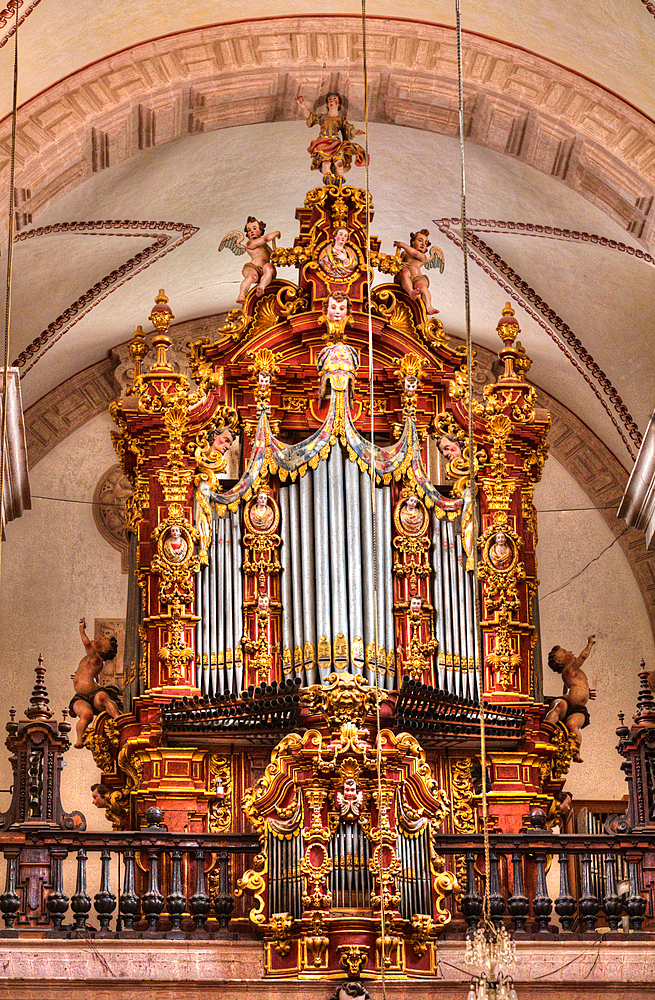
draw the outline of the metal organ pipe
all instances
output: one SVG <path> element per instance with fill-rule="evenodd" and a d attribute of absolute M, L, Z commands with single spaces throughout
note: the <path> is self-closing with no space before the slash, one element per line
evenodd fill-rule
<path fill-rule="evenodd" d="M 449 572 L 450 576 L 453 638 L 454 673 L 457 685 L 457 694 L 463 695 L 462 682 L 461 663 L 462 649 L 460 639 L 461 634 L 460 627 L 459 609 L 460 605 L 457 577 L 457 556 L 452 521 L 446 520 L 446 527 L 449 557 Z"/>
<path fill-rule="evenodd" d="M 232 567 L 233 589 L 234 652 L 234 693 L 241 693 L 244 685 L 243 658 L 241 650 L 241 638 L 243 634 L 243 609 L 241 533 L 239 515 L 235 512 L 230 517 L 232 533 Z M 240 654 L 237 658 L 237 649 Z"/>
<path fill-rule="evenodd" d="M 396 673 L 389 673 L 389 661 L 393 658 L 395 664 L 395 628 L 393 594 L 393 575 L 392 568 L 393 560 L 392 537 L 392 501 L 390 488 L 385 488 L 384 493 L 385 502 L 384 523 L 384 531 L 383 542 L 386 555 L 385 562 L 385 578 L 383 584 L 385 603 L 385 646 L 387 658 L 386 689 L 391 691 L 395 685 Z"/>
<path fill-rule="evenodd" d="M 350 461 L 345 461 L 345 504 L 346 522 L 348 615 L 350 635 L 350 651 L 351 671 L 355 674 L 364 674 L 364 638 L 363 613 L 361 524 L 359 479 L 360 471 L 358 465 Z M 357 652 L 353 655 L 356 640 L 361 641 L 361 662 Z"/>
<path fill-rule="evenodd" d="M 301 558 L 300 529 L 300 509 L 299 486 L 297 481 L 289 485 L 289 512 L 291 551 L 291 569 L 293 604 L 293 622 L 294 644 L 292 651 L 295 672 L 298 668 L 298 649 L 301 669 L 302 663 L 304 642 L 303 631 L 303 568 Z"/>
<path fill-rule="evenodd" d="M 331 646 L 332 642 L 330 584 L 328 488 L 327 463 L 321 460 L 314 474 L 314 518 L 316 585 L 316 636 L 317 652 L 320 639 L 326 637 Z M 329 666 L 319 665 L 321 682 L 327 678 L 331 671 L 331 662 Z"/>
<path fill-rule="evenodd" d="M 332 640 L 334 645 L 337 635 L 342 634 L 345 638 L 347 651 L 350 649 L 347 605 L 346 548 L 346 530 L 344 496 L 344 461 L 342 448 L 337 445 L 331 449 L 328 463 L 329 527 L 330 535 L 329 540 L 332 625 Z M 344 669 L 343 665 L 335 663 L 335 667 Z M 350 658 L 348 653 L 346 669 Z"/>
<path fill-rule="evenodd" d="M 386 575 L 385 571 L 386 557 L 384 542 L 385 533 L 384 528 L 384 488 L 375 487 L 375 510 L 377 569 L 377 643 L 375 663 L 378 671 L 380 687 L 385 688 L 386 666 L 386 650 L 384 667 L 379 661 L 379 655 L 384 649 L 386 629 L 386 619 L 385 612 L 386 608 L 385 593 Z M 385 673 L 380 672 L 385 668 Z"/>
<path fill-rule="evenodd" d="M 362 549 L 362 582 L 364 639 L 365 653 L 370 642 L 374 640 L 374 606 L 373 538 L 370 480 L 369 475 L 360 475 L 359 481 L 360 499 L 360 514 Z M 376 667 L 377 651 L 370 668 L 366 667 L 365 674 L 366 679 L 370 685 L 375 683 L 374 671 Z"/>
<path fill-rule="evenodd" d="M 316 613 L 315 604 L 316 600 L 314 550 L 313 509 L 313 470 L 308 470 L 307 474 L 299 480 L 300 516 L 300 536 L 303 576 L 303 634 L 304 638 L 303 653 L 305 683 L 310 685 L 318 682 L 318 671 L 316 663 Z M 313 646 L 313 658 L 305 657 L 304 646 L 309 641 Z"/>
<path fill-rule="evenodd" d="M 435 633 L 438 644 L 438 649 L 436 654 L 437 670 L 437 679 L 438 689 L 446 690 L 445 666 L 443 658 L 445 646 L 444 608 L 444 599 L 442 579 L 442 553 L 440 520 L 432 514 L 433 522 L 432 543 L 433 565 L 433 600 L 436 622 Z"/>
<path fill-rule="evenodd" d="M 214 612 L 217 619 L 217 650 L 216 654 L 218 669 L 218 689 L 220 693 L 224 693 L 224 659 L 225 643 L 224 610 L 225 593 L 224 589 L 225 567 L 225 522 L 222 518 L 217 524 L 216 557 L 216 570 L 217 590 L 220 597 L 214 606 Z"/>
<path fill-rule="evenodd" d="M 281 640 L 282 650 L 289 649 L 291 654 L 291 663 L 285 670 L 285 675 L 292 678 L 294 674 L 293 665 L 294 637 L 293 632 L 293 606 L 291 576 L 291 551 L 289 505 L 289 487 L 283 486 L 279 492 L 281 549 L 280 553 L 281 573 Z"/>
<path fill-rule="evenodd" d="M 227 518 L 224 523 L 224 593 L 225 597 L 224 604 L 225 628 L 224 655 L 224 690 L 229 693 L 233 688 L 234 679 L 233 672 L 235 644 L 234 637 L 233 600 L 232 586 L 233 582 L 232 563 L 232 550 L 233 552 L 231 518 Z"/>

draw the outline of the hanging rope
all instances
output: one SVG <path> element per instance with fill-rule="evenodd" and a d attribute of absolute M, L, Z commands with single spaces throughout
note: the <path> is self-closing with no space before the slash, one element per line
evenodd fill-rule
<path fill-rule="evenodd" d="M 476 448 L 474 438 L 473 407 L 473 354 L 471 332 L 470 293 L 468 266 L 468 244 L 466 202 L 466 179 L 464 137 L 464 106 L 462 40 L 460 0 L 455 0 L 456 18 L 459 124 L 460 156 L 461 213 L 466 339 L 468 407 L 469 470 L 469 482 L 472 523 L 472 541 L 475 602 L 474 607 L 474 626 L 478 641 L 478 657 L 477 666 L 480 724 L 480 744 L 482 779 L 481 796 L 483 833 L 486 875 L 483 902 L 483 918 L 486 923 L 489 919 L 489 895 L 490 849 L 488 822 L 485 713 L 484 698 L 484 651 L 480 626 L 481 616 L 479 578 L 477 490 L 475 475 Z"/>
<path fill-rule="evenodd" d="M 368 289 L 368 330 L 370 433 L 371 450 L 370 455 L 370 470 L 372 533 L 374 632 L 375 653 L 374 658 L 374 668 L 376 699 L 376 723 L 377 727 L 376 756 L 378 803 L 378 827 L 380 827 L 380 816 L 383 806 L 382 791 L 382 751 L 380 729 L 380 694 L 378 660 L 378 600 L 377 547 L 378 543 L 376 525 L 374 393 L 373 334 L 372 321 L 371 276 L 370 207 L 368 121 L 369 110 L 368 103 L 367 46 L 366 19 L 366 0 L 362 0 L 362 36 L 364 103 L 364 126 L 366 205 L 366 281 Z M 382 947 L 380 954 L 380 965 L 383 1000 L 386 1000 L 386 978 L 385 974 L 386 938 L 385 887 L 382 875 L 382 855 L 380 861 L 380 906 Z"/>
<path fill-rule="evenodd" d="M 0 519 L 4 519 L 5 487 L 5 470 L 7 423 L 8 375 L 9 363 L 11 290 L 12 280 L 14 223 L 16 129 L 17 115 L 18 70 L 18 7 L 17 5 L 14 35 L 14 59 L 11 148 L 10 161 L 10 192 L 8 222 L 8 238 L 5 319 L 3 373 L 2 404 L 2 419 L 0 449 Z M 0 541 L 0 574 L 1 572 L 2 546 Z"/>

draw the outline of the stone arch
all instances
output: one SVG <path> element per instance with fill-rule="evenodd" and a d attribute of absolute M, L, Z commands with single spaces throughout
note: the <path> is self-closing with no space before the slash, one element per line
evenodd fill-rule
<path fill-rule="evenodd" d="M 93 174 L 174 139 L 224 127 L 294 118 L 294 99 L 300 85 L 308 97 L 342 86 L 348 95 L 352 119 L 363 117 L 362 73 L 348 71 L 360 63 L 360 18 L 351 15 L 272 18 L 209 26 L 148 41 L 109 56 L 73 74 L 28 101 L 20 108 L 17 153 L 22 219 L 28 220 Z M 652 243 L 652 207 L 655 182 L 655 124 L 638 110 L 597 84 L 542 57 L 486 37 L 467 32 L 464 51 L 467 136 L 472 141 L 525 162 L 576 190 L 649 248 Z M 458 127 L 454 28 L 414 21 L 371 17 L 369 23 L 370 120 L 456 136 Z M 0 127 L 0 167 L 7 168 L 10 123 L 6 118 Z"/>

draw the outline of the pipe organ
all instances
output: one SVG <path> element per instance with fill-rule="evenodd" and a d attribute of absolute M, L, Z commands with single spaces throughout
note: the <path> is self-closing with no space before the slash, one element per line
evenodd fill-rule
<path fill-rule="evenodd" d="M 361 190 L 329 183 L 310 192 L 297 214 L 300 232 L 293 246 L 271 250 L 274 267 L 297 269 L 297 283 L 275 277 L 259 296 L 250 290 L 243 308 L 231 309 L 214 339 L 205 336 L 187 345 L 194 385 L 167 360 L 172 312 L 162 291 L 150 316 L 156 332 L 149 346 L 140 327 L 132 345 L 134 386 L 110 408 L 117 426 L 113 442 L 134 490 L 126 508 L 131 568 L 125 662 L 131 665 L 124 716 L 97 719 L 87 739 L 108 788 L 108 814 L 118 828 L 138 830 L 148 805 L 159 805 L 169 830 L 259 833 L 262 849 L 251 869 L 232 868 L 238 899 L 232 927 L 254 926 L 264 939 L 266 973 L 273 976 L 372 975 L 434 975 L 437 936 L 450 920 L 457 878 L 435 851 L 436 833 L 471 834 L 478 830 L 480 697 L 485 699 L 491 808 L 500 831 L 518 832 L 530 807 L 549 808 L 560 793 L 575 746 L 564 727 L 545 723 L 537 643 L 536 515 L 531 496 L 546 459 L 549 415 L 538 408 L 512 308 L 506 307 L 497 328 L 503 374 L 469 402 L 463 350 L 398 280 L 369 285 L 365 236 L 373 211 Z M 371 237 L 371 268 L 395 280 L 403 264 Z M 336 268 L 330 250 L 336 229 L 348 231 L 348 264 Z M 227 479 L 223 451 L 235 440 L 240 453 L 237 476 Z M 147 372 L 141 362 L 151 349 L 157 354 Z"/>

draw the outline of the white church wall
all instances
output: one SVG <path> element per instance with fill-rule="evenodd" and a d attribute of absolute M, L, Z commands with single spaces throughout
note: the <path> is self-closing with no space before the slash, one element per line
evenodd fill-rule
<path fill-rule="evenodd" d="M 120 554 L 100 536 L 93 519 L 91 502 L 98 478 L 117 460 L 109 437 L 113 424 L 109 414 L 99 415 L 72 434 L 37 464 L 30 474 L 33 510 L 10 526 L 2 550 L 2 576 L 0 594 L 0 724 L 7 719 L 10 706 L 16 707 L 20 719 L 29 703 L 39 654 L 43 655 L 50 705 L 58 719 L 73 694 L 71 676 L 84 653 L 78 630 L 79 617 L 85 616 L 91 637 L 94 618 L 122 618 L 125 614 L 127 576 L 121 573 Z M 66 765 L 62 773 L 62 800 L 65 810 L 80 809 L 86 816 L 88 830 L 112 829 L 103 812 L 91 804 L 90 785 L 99 780 L 99 773 L 89 751 L 72 748 L 65 756 Z M 0 754 L 0 786 L 8 788 L 12 776 L 7 753 L 3 748 Z M 10 795 L 0 796 L 0 809 L 8 808 Z"/>
<path fill-rule="evenodd" d="M 642 656 L 651 669 L 655 669 L 655 646 L 646 609 L 636 581 L 618 542 L 603 552 L 613 542 L 613 536 L 599 512 L 593 508 L 587 496 L 561 464 L 551 457 L 546 464 L 542 481 L 535 491 L 535 503 L 539 513 L 539 541 L 537 547 L 541 629 L 541 646 L 544 665 L 544 695 L 558 695 L 562 689 L 561 679 L 547 667 L 548 652 L 555 645 L 561 645 L 577 654 L 585 647 L 588 635 L 595 633 L 597 643 L 584 667 L 591 686 L 597 689 L 597 699 L 589 703 L 591 723 L 583 732 L 582 764 L 572 763 L 565 787 L 578 799 L 623 798 L 627 790 L 616 747 L 617 711 L 625 711 L 628 725 L 633 715 L 639 686 L 637 674 Z"/>

